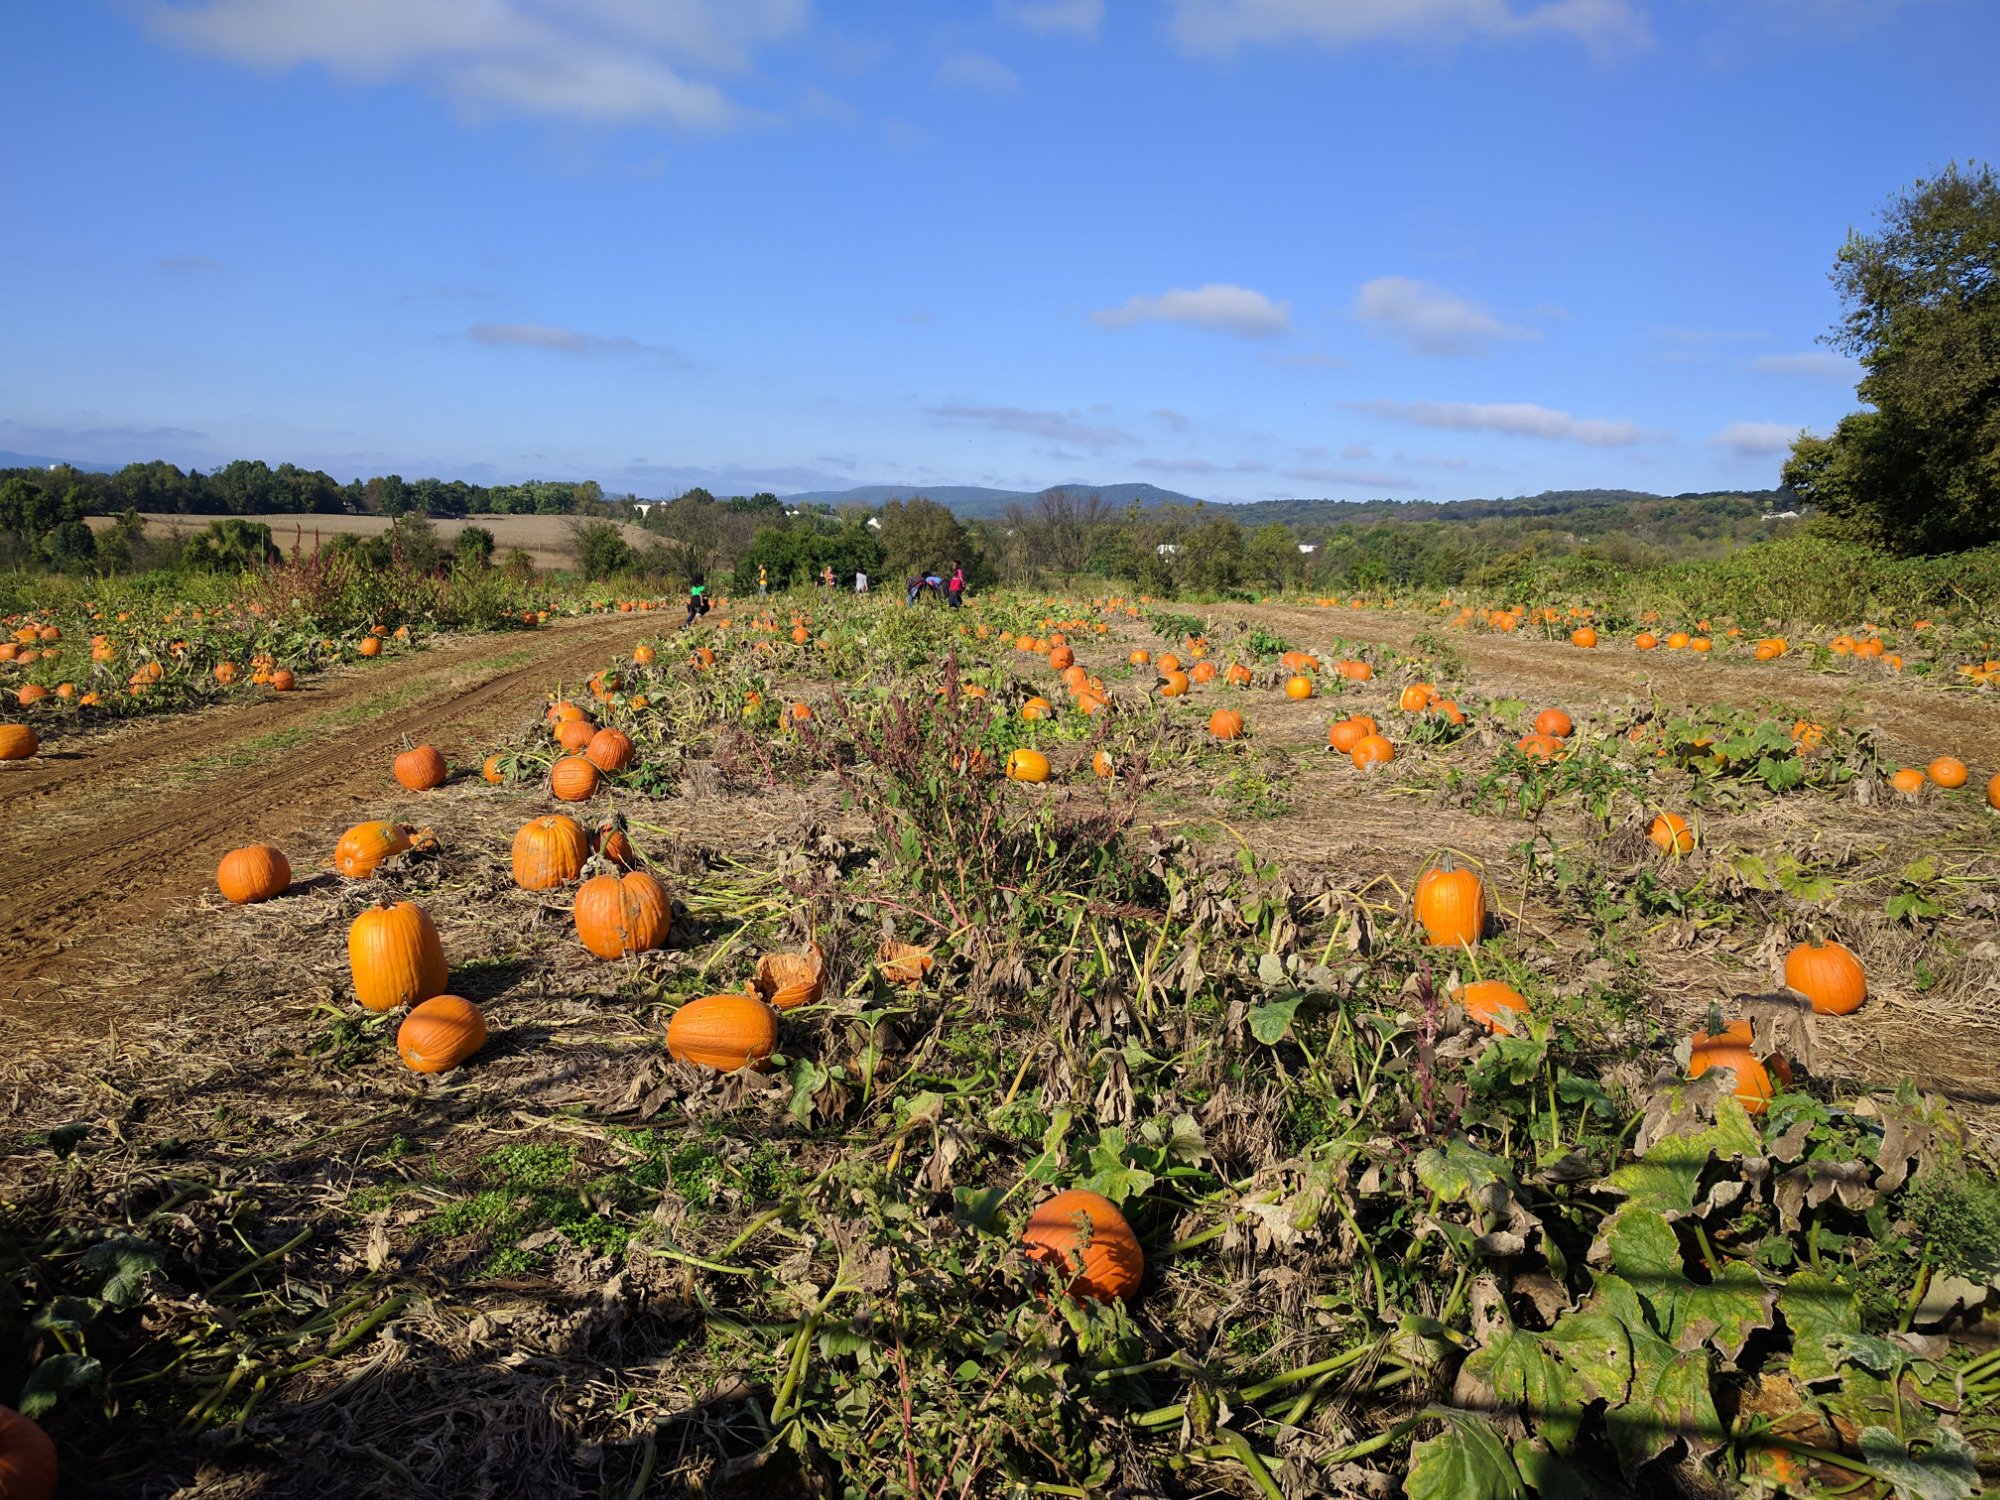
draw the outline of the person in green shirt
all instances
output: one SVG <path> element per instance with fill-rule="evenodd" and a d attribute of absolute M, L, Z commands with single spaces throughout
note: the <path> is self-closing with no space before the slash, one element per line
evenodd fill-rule
<path fill-rule="evenodd" d="M 709 607 L 705 580 L 697 579 L 690 584 L 686 618 L 683 625 L 684 629 L 693 624 L 698 616 L 706 614 Z"/>

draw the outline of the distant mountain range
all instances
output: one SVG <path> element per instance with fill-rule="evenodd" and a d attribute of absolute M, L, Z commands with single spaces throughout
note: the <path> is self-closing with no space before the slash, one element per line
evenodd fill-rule
<path fill-rule="evenodd" d="M 1000 517 L 1014 503 L 1028 508 L 1040 495 L 1059 489 L 1100 496 L 1106 504 L 1121 510 L 1136 501 L 1145 506 L 1198 503 L 1195 498 L 1145 483 L 1123 483 L 1103 486 L 1077 483 L 1049 487 L 1041 491 L 1015 491 L 971 486 L 871 485 L 839 491 L 804 492 L 780 497 L 788 502 L 834 505 L 855 504 L 877 507 L 893 501 L 923 497 L 950 508 L 957 515 L 970 519 Z"/>
<path fill-rule="evenodd" d="M 1748 512 L 1794 508 L 1796 499 L 1780 491 L 1705 492 L 1670 496 L 1616 489 L 1546 491 L 1536 495 L 1439 501 L 1288 499 L 1251 502 L 1207 502 L 1146 483 L 1107 485 L 1067 484 L 1033 492 L 962 486 L 869 485 L 841 491 L 808 492 L 781 497 L 789 503 L 856 504 L 872 507 L 920 496 L 941 504 L 966 520 L 1001 517 L 1013 504 L 1029 510 L 1040 496 L 1058 489 L 1100 496 L 1113 510 L 1122 511 L 1135 501 L 1145 507 L 1206 504 L 1248 530 L 1275 522 L 1316 530 L 1381 521 L 1473 521 L 1488 517 L 1545 518 L 1576 514 L 1614 515 L 1625 510 L 1686 501 L 1699 508 L 1725 502 Z"/>
<path fill-rule="evenodd" d="M 21 468 L 34 468 L 45 469 L 70 461 L 57 459 L 52 457 L 23 454 L 6 450 L 0 450 L 0 469 Z M 86 463 L 71 463 L 71 467 L 81 470 L 104 473 L 116 472 L 116 466 Z"/>

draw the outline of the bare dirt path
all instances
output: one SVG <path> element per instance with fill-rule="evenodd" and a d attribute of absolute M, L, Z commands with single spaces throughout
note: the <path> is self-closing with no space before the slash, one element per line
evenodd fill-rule
<path fill-rule="evenodd" d="M 1415 637 L 1427 631 L 1445 638 L 1472 671 L 1472 685 L 1489 694 L 1504 692 L 1567 706 L 1596 697 L 1651 696 L 1675 706 L 1725 703 L 1747 708 L 1783 708 L 1827 722 L 1875 728 L 1881 743 L 1919 765 L 1940 754 L 1952 754 L 1989 773 L 2000 770 L 2000 699 L 1897 678 L 1867 667 L 1851 673 L 1815 672 L 1796 659 L 1773 662 L 1728 661 L 1660 648 L 1642 654 L 1623 637 L 1607 637 L 1589 651 L 1543 638 L 1452 629 L 1437 619 L 1409 613 L 1266 604 L 1207 609 L 1208 618 L 1260 624 L 1304 647 L 1333 638 L 1409 649 Z"/>
<path fill-rule="evenodd" d="M 460 769 L 496 730 L 522 720 L 551 688 L 574 684 L 659 627 L 653 620 L 592 616 L 528 632 L 467 637 L 385 663 L 318 677 L 298 693 L 167 719 L 139 721 L 104 734 L 56 741 L 47 757 L 0 774 L 0 802 L 11 814 L 0 826 L 0 1015 L 60 1000 L 64 977 L 121 934 L 154 924 L 205 886 L 223 852 L 259 840 L 287 847 L 300 881 L 325 864 L 329 852 L 288 842 L 352 811 L 355 819 L 378 815 L 365 809 L 397 793 L 388 765 L 405 743 L 432 742 Z"/>

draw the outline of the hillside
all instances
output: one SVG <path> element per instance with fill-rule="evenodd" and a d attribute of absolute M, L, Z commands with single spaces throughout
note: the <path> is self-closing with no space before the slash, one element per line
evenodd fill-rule
<path fill-rule="evenodd" d="M 1058 489 L 1100 495 L 1106 503 L 1121 510 L 1135 502 L 1149 506 L 1199 504 L 1196 498 L 1143 483 L 1122 483 L 1104 486 L 1073 482 L 1039 491 L 1015 491 L 969 486 L 868 485 L 841 491 L 806 492 L 782 497 L 788 504 L 806 503 L 831 505 L 858 504 L 873 507 L 919 496 L 938 502 L 965 519 L 997 518 L 1014 504 L 1030 506 L 1039 495 Z"/>

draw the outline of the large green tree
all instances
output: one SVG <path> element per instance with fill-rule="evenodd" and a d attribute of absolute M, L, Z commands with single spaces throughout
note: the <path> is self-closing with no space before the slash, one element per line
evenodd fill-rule
<path fill-rule="evenodd" d="M 1935 177 L 1918 181 L 1888 203 L 1876 234 L 1850 233 L 1832 276 L 1847 311 L 1828 343 L 1859 361 L 1865 371 L 1856 392 L 1875 409 L 1849 414 L 1830 437 L 1801 436 L 1783 470 L 1784 481 L 1843 533 L 1901 553 L 1948 552 L 2000 540 L 2000 179 L 1988 165 L 1953 166 Z"/>

